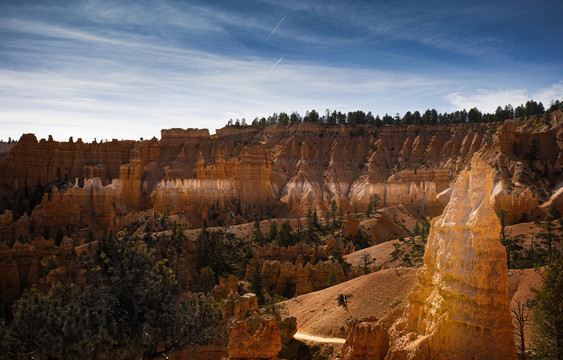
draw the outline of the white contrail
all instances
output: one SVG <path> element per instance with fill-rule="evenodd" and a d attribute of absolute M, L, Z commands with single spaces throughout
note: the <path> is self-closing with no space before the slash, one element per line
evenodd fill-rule
<path fill-rule="evenodd" d="M 262 44 L 263 46 L 275 32 L 284 20 L 285 18 L 285 16 L 283 16 L 279 23 L 278 23 L 272 31 L 264 41 Z"/>
<path fill-rule="evenodd" d="M 282 57 L 271 67 L 270 72 L 274 70 L 273 69 L 285 58 L 283 57 Z"/>

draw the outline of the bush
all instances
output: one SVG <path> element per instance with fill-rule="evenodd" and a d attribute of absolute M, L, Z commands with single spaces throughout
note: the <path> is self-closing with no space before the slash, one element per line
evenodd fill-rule
<path fill-rule="evenodd" d="M 17 313 L 9 331 L 10 336 L 16 340 L 22 352 L 59 359 L 133 358 L 143 354 L 143 358 L 153 358 L 172 349 L 191 343 L 204 343 L 210 341 L 217 333 L 217 326 L 221 318 L 220 308 L 209 298 L 200 294 L 182 292 L 170 263 L 175 263 L 175 239 L 169 239 L 167 248 L 171 251 L 158 255 L 156 249 L 156 244 L 148 237 L 146 241 L 120 233 L 118 237 L 111 236 L 100 241 L 97 255 L 83 265 L 88 269 L 88 283 L 83 289 L 69 284 L 58 285 L 47 295 L 42 295 L 34 288 L 24 293 L 16 305 Z"/>

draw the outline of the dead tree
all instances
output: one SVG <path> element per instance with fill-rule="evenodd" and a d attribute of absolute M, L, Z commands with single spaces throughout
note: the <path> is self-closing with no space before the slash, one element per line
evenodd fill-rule
<path fill-rule="evenodd" d="M 516 346 L 519 352 L 519 356 L 520 360 L 526 360 L 526 347 L 524 330 L 525 326 L 529 323 L 529 317 L 530 313 L 528 307 L 518 299 L 516 299 L 515 304 L 511 307 L 512 319 L 514 323 L 515 328 Z"/>

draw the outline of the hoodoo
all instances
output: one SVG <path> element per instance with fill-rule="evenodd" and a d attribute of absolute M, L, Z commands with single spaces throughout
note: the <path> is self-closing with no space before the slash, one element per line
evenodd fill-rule
<path fill-rule="evenodd" d="M 471 162 L 471 171 L 463 171 L 454 186 L 451 200 L 441 216 L 433 222 L 424 257 L 424 265 L 418 274 L 418 283 L 409 296 L 409 305 L 403 316 L 390 328 L 390 346 L 386 360 L 411 359 L 516 359 L 516 351 L 512 335 L 513 330 L 509 309 L 508 282 L 505 250 L 499 241 L 500 222 L 490 201 L 490 197 L 493 180 L 493 170 L 477 154 Z"/>

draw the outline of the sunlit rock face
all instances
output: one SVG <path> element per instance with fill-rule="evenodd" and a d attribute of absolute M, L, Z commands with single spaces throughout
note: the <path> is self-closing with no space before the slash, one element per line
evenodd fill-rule
<path fill-rule="evenodd" d="M 390 330 L 390 349 L 386 359 L 390 360 L 407 359 L 516 359 L 516 353 L 509 309 L 508 284 L 505 249 L 499 242 L 500 223 L 490 199 L 494 171 L 476 155 L 471 163 L 471 172 L 463 171 L 454 185 L 452 197 L 442 216 L 433 221 L 425 253 L 424 264 L 419 273 L 418 283 L 409 296 L 410 304 L 402 318 Z"/>
<path fill-rule="evenodd" d="M 228 348 L 228 359 L 275 359 L 282 347 L 282 336 L 280 331 L 273 316 L 268 315 L 260 317 L 255 313 L 253 316 L 245 320 L 234 323 L 230 334 Z"/>
<path fill-rule="evenodd" d="M 320 217 L 330 210 L 333 200 L 343 211 L 364 212 L 374 195 L 378 195 L 378 207 L 404 205 L 430 216 L 440 215 L 449 198 L 450 182 L 478 151 L 483 160 L 495 168 L 496 190 L 492 193 L 497 211 L 501 209 L 507 211 L 505 219 L 509 225 L 527 218 L 542 219 L 546 194 L 559 190 L 563 149 L 563 112 L 557 111 L 548 117 L 528 119 L 521 124 L 510 120 L 501 127 L 498 123 L 425 126 L 352 127 L 343 125 L 323 125 L 319 123 L 277 124 L 262 128 L 225 127 L 212 136 L 207 129 L 162 129 L 160 140 L 83 142 L 79 139 L 66 142 L 38 139 L 32 134 L 24 134 L 15 146 L 0 149 L 0 212 L 13 209 L 12 222 L 20 222 L 24 210 L 29 216 L 46 192 L 51 200 L 53 186 L 62 193 L 71 188 L 76 177 L 81 185 L 88 179 L 99 178 L 102 188 L 119 181 L 119 197 L 111 200 L 112 212 L 106 205 L 104 211 L 85 212 L 76 210 L 85 201 L 77 194 L 66 199 L 71 216 L 62 217 L 68 235 L 87 225 L 99 235 L 113 229 L 126 216 L 153 209 L 158 213 L 183 214 L 191 227 L 198 227 L 205 217 L 214 225 L 267 217 L 289 217 L 304 216 L 310 207 L 316 209 Z M 0 240 L 10 239 L 14 228 L 6 218 L 0 222 Z M 554 200 L 561 210 L 561 201 Z"/>

